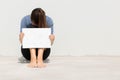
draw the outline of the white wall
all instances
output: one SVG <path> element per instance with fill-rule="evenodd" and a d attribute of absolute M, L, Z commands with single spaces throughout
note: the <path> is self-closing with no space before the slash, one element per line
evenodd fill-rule
<path fill-rule="evenodd" d="M 3 0 L 1 1 L 0 2 L 0 21 L 1 23 L 0 28 L 1 26 L 0 33 L 0 55 L 6 55 L 12 56 L 21 55 L 20 52 L 20 45 L 18 39 L 20 23 L 21 18 L 26 15 L 31 13 L 31 12 L 34 8 L 39 7 L 43 8 L 46 12 L 48 16 L 52 17 L 54 21 L 55 32 L 56 38 L 55 42 L 52 48 L 52 54 L 50 55 L 120 55 L 120 36 L 119 38 L 120 32 L 120 9 L 119 11 L 120 5 L 119 6 L 120 1 L 118 0 L 9 0 Z"/>

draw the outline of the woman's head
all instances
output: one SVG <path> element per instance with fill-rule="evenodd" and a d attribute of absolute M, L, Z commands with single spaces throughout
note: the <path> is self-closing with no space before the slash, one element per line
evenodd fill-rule
<path fill-rule="evenodd" d="M 46 16 L 44 10 L 41 9 L 41 8 L 37 8 L 33 10 L 31 14 L 31 20 L 34 25 L 39 27 L 40 28 L 46 28 L 47 27 L 46 20 Z"/>

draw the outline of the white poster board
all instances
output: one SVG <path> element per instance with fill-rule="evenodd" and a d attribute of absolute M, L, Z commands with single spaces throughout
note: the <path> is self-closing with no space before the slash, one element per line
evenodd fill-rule
<path fill-rule="evenodd" d="M 22 41 L 23 48 L 50 48 L 51 46 L 51 42 L 50 41 L 49 36 L 51 33 L 51 29 L 49 28 L 23 28 L 22 31 L 24 33 L 23 42 Z"/>

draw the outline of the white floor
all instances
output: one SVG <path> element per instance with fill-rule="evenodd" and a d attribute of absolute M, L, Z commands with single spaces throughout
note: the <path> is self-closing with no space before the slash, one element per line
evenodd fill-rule
<path fill-rule="evenodd" d="M 5 57 L 1 56 L 0 59 L 0 80 L 120 80 L 120 57 L 114 57 L 96 56 L 87 56 L 81 57 L 63 56 L 53 56 L 49 57 L 49 61 L 45 64 L 47 64 L 47 67 L 45 68 L 28 68 L 27 65 L 29 63 L 21 63 L 18 61 L 18 57 Z"/>

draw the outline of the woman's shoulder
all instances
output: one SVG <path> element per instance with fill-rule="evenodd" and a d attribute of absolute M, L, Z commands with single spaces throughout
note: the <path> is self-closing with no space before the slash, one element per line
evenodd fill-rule
<path fill-rule="evenodd" d="M 51 17 L 46 15 L 46 20 L 52 20 L 52 18 Z"/>
<path fill-rule="evenodd" d="M 23 17 L 21 21 L 22 24 L 29 25 L 31 22 L 30 15 L 27 15 Z"/>
<path fill-rule="evenodd" d="M 30 15 L 27 15 L 22 18 L 24 19 L 27 20 L 25 19 L 30 19 Z"/>
<path fill-rule="evenodd" d="M 48 25 L 53 25 L 53 21 L 51 17 L 47 16 L 46 15 L 46 20 Z"/>

